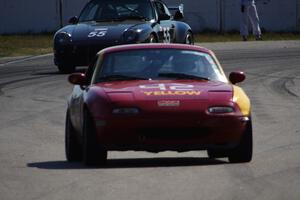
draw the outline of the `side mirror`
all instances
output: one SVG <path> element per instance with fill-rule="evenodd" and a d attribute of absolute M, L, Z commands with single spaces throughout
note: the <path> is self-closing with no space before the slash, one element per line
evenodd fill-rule
<path fill-rule="evenodd" d="M 68 80 L 71 84 L 78 85 L 82 86 L 87 85 L 87 82 L 85 74 L 81 73 L 74 73 L 70 75 L 69 74 Z"/>
<path fill-rule="evenodd" d="M 70 18 L 69 21 L 70 24 L 77 24 L 79 20 L 80 19 L 76 16 L 74 16 Z"/>
<path fill-rule="evenodd" d="M 175 12 L 174 16 L 174 20 L 178 21 L 183 19 L 184 17 L 183 13 L 182 12 L 178 10 L 178 11 Z"/>
<path fill-rule="evenodd" d="M 240 72 L 231 72 L 229 76 L 229 79 L 232 84 L 234 84 L 239 83 L 244 81 L 246 77 L 244 73 L 245 72 L 238 71 Z"/>
<path fill-rule="evenodd" d="M 158 21 L 166 20 L 170 20 L 171 17 L 168 15 L 164 13 L 163 14 L 159 14 L 158 19 Z"/>

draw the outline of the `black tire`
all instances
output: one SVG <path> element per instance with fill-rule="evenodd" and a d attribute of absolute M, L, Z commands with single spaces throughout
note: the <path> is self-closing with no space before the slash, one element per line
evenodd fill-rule
<path fill-rule="evenodd" d="M 185 37 L 184 44 L 188 44 L 193 45 L 194 43 L 194 39 L 193 35 L 191 31 L 188 31 Z"/>
<path fill-rule="evenodd" d="M 76 67 L 72 65 L 63 65 L 61 64 L 57 66 L 58 69 L 60 73 L 66 74 L 73 73 L 75 71 Z"/>
<path fill-rule="evenodd" d="M 216 150 L 212 149 L 214 150 L 207 150 L 208 157 L 211 159 L 218 158 L 223 158 L 228 156 L 227 152 L 225 151 L 227 150 Z"/>
<path fill-rule="evenodd" d="M 99 146 L 97 140 L 95 127 L 92 118 L 87 110 L 84 111 L 83 133 L 83 163 L 87 166 L 101 165 L 106 163 L 107 157 L 107 151 L 103 148 Z"/>
<path fill-rule="evenodd" d="M 158 42 L 157 38 L 154 34 L 150 34 L 149 38 L 148 39 L 148 43 L 157 43 Z"/>
<path fill-rule="evenodd" d="M 68 110 L 66 115 L 65 130 L 65 152 L 67 161 L 72 162 L 81 161 L 82 159 L 82 150 L 81 146 L 78 141 L 76 135 L 75 131 L 71 122 L 69 114 L 69 112 Z"/>
<path fill-rule="evenodd" d="M 247 123 L 247 125 L 244 133 L 243 136 L 239 145 L 230 151 L 228 158 L 230 163 L 242 163 L 249 162 L 252 160 L 253 148 L 253 141 L 252 124 L 251 117 L 250 119 Z"/>

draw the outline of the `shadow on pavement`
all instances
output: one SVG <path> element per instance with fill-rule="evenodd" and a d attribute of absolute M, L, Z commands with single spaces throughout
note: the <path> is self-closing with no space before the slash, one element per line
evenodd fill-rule
<path fill-rule="evenodd" d="M 44 71 L 32 73 L 31 75 L 35 75 L 33 76 L 38 75 L 70 75 L 68 74 L 64 74 L 58 71 L 59 70 L 56 70 L 52 71 Z M 82 68 L 78 68 L 80 69 L 76 69 L 75 73 L 85 73 L 86 69 Z"/>
<path fill-rule="evenodd" d="M 34 76 L 37 75 L 62 75 L 60 72 L 56 71 L 46 71 L 44 72 L 37 72 L 30 74 Z"/>
<path fill-rule="evenodd" d="M 195 158 L 191 157 L 179 158 L 171 158 L 165 157 L 167 158 L 141 158 L 119 159 L 108 159 L 106 165 L 92 167 L 93 168 L 100 168 L 104 169 L 115 168 L 137 168 L 158 167 L 172 167 L 195 166 L 201 166 L 214 165 L 227 164 L 227 162 L 220 160 L 205 158 Z M 70 169 L 90 169 L 91 167 L 85 167 L 82 163 L 78 162 L 71 163 L 66 161 L 47 161 L 49 162 L 44 162 L 28 163 L 27 166 L 33 168 L 47 169 L 51 170 Z"/>

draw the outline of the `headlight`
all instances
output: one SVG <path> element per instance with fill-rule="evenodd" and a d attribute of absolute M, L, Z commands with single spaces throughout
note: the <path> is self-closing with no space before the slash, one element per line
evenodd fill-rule
<path fill-rule="evenodd" d="M 62 33 L 58 33 L 55 37 L 55 43 L 61 45 L 69 44 L 72 40 L 71 39 L 71 34 L 64 32 L 60 32 Z"/>
<path fill-rule="evenodd" d="M 232 107 L 224 106 L 215 106 L 217 107 L 212 107 L 208 108 L 208 112 L 210 113 L 221 114 L 226 113 L 230 113 L 234 112 L 234 109 Z"/>
<path fill-rule="evenodd" d="M 138 114 L 139 112 L 140 111 L 136 108 L 117 108 L 113 109 L 112 113 L 115 114 Z"/>
<path fill-rule="evenodd" d="M 136 41 L 138 35 L 136 31 L 134 30 L 126 30 L 123 35 L 125 43 L 126 42 L 131 42 Z"/>

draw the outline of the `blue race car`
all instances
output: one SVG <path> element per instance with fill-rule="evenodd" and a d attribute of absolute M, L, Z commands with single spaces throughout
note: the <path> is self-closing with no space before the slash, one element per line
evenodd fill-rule
<path fill-rule="evenodd" d="M 65 73 L 73 72 L 77 66 L 87 66 L 94 58 L 97 52 L 107 47 L 123 44 L 144 43 L 177 43 L 194 44 L 193 33 L 191 27 L 183 21 L 183 5 L 168 8 L 165 3 L 159 0 L 91 0 L 84 8 L 79 16 L 72 17 L 69 21 L 70 24 L 57 31 L 54 37 L 54 61 L 60 72 Z"/>

